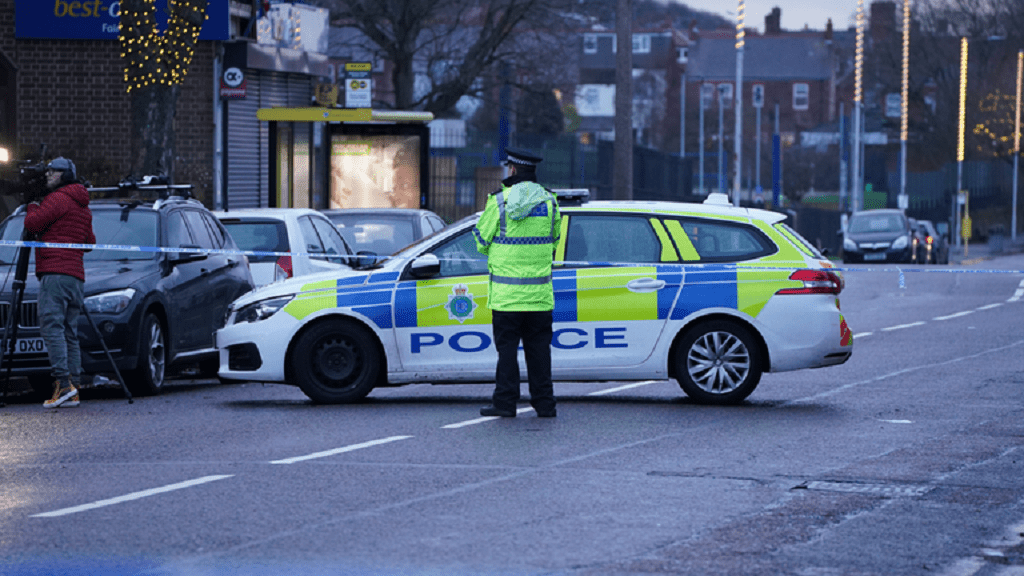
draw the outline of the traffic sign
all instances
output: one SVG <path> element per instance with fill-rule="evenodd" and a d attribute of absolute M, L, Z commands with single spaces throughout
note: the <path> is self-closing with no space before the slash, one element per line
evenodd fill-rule
<path fill-rule="evenodd" d="M 753 107 L 758 108 L 763 108 L 764 102 L 764 84 L 753 84 L 752 89 L 752 103 Z"/>

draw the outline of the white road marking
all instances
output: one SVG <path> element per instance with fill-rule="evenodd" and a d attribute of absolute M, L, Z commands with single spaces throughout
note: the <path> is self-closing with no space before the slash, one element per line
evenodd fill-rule
<path fill-rule="evenodd" d="M 306 455 L 283 459 L 269 462 L 272 464 L 290 464 L 303 461 L 331 456 L 352 451 L 384 444 L 401 440 L 412 438 L 412 436 L 406 435 L 400 435 L 351 445 L 330 450 L 323 451 Z"/>
<path fill-rule="evenodd" d="M 593 392 L 586 394 L 589 396 L 599 396 L 639 387 L 655 383 L 663 382 L 663 380 L 649 380 L 647 381 L 637 382 L 613 388 Z"/>
<path fill-rule="evenodd" d="M 907 328 L 919 326 L 926 324 L 924 321 L 917 321 L 917 322 L 881 328 L 882 331 L 890 331 Z"/>
<path fill-rule="evenodd" d="M 49 512 L 32 515 L 31 517 L 44 518 L 57 517 L 90 510 L 121 503 L 176 490 L 182 489 L 218 480 L 229 478 L 234 475 L 211 475 L 187 481 L 132 493 L 117 497 Z"/>
<path fill-rule="evenodd" d="M 874 332 L 861 332 L 863 333 L 858 333 L 853 335 L 854 340 L 855 339 L 863 337 L 871 336 Z"/>
<path fill-rule="evenodd" d="M 968 311 L 964 311 L 945 316 L 941 316 L 933 318 L 933 320 L 942 321 L 954 318 L 965 316 L 970 314 L 974 312 L 974 310 L 970 310 Z"/>
<path fill-rule="evenodd" d="M 1003 305 L 1003 303 L 995 303 L 991 304 L 979 307 L 977 310 L 986 310 L 996 308 Z"/>
<path fill-rule="evenodd" d="M 459 422 L 442 426 L 441 429 L 455 429 L 499 419 L 502 417 L 498 416 L 487 416 Z M 533 411 L 532 407 L 517 408 L 517 415 Z"/>
<path fill-rule="evenodd" d="M 910 420 L 898 419 L 882 419 L 879 421 L 883 422 L 897 424 L 911 424 L 914 422 Z"/>
<path fill-rule="evenodd" d="M 976 557 L 962 558 L 939 574 L 942 576 L 972 576 L 982 569 L 986 564 L 982 558 Z"/>

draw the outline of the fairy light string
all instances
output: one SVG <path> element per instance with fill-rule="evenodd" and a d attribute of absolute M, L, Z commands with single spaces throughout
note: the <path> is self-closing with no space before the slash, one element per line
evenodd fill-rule
<path fill-rule="evenodd" d="M 119 37 L 121 48 L 121 57 L 124 64 L 124 80 L 127 92 L 155 85 L 171 86 L 182 83 L 190 65 L 202 26 L 208 17 L 206 11 L 208 0 L 168 0 L 168 23 L 166 32 L 160 32 L 157 26 L 155 0 L 141 0 L 134 2 L 122 1 L 121 23 Z"/>

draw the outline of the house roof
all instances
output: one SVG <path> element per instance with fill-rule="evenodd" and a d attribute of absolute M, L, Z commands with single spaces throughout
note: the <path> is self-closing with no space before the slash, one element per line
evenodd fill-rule
<path fill-rule="evenodd" d="M 743 71 L 744 80 L 824 80 L 831 76 L 830 50 L 823 37 L 816 36 L 767 36 L 747 37 L 745 41 Z M 692 78 L 701 78 L 707 80 L 734 80 L 736 73 L 736 51 L 734 38 L 701 38 L 692 43 L 689 54 L 688 75 Z"/>

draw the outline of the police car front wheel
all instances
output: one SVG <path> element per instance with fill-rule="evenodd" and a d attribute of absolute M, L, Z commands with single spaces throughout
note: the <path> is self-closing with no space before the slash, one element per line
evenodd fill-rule
<path fill-rule="evenodd" d="M 353 402 L 364 398 L 372 389 L 378 378 L 381 362 L 380 353 L 373 334 L 364 328 L 348 321 L 326 320 L 312 326 L 299 336 L 290 352 L 291 381 L 316 403 L 331 404 Z"/>
<path fill-rule="evenodd" d="M 681 387 L 690 398 L 700 403 L 722 405 L 739 403 L 752 393 L 759 382 L 762 372 L 761 368 L 760 348 L 748 329 L 735 322 L 724 320 L 714 320 L 695 326 L 684 335 L 675 353 L 675 375 Z"/>

